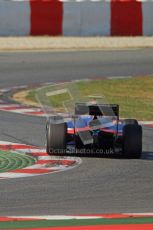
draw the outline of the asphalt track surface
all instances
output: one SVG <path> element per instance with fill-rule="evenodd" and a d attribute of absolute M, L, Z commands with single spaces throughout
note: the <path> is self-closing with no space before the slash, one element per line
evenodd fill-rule
<path fill-rule="evenodd" d="M 140 212 L 153 212 L 153 161 L 148 159 L 149 154 L 153 154 L 153 129 L 148 127 L 143 128 L 144 135 L 143 144 L 143 148 L 145 159 L 135 160 L 131 160 L 100 158 L 83 158 L 83 163 L 78 167 L 72 170 L 61 173 L 47 175 L 28 178 L 5 180 L 0 180 L 0 216 L 9 215 L 36 215 L 97 213 Z M 153 49 L 137 49 L 135 50 L 76 52 L 50 52 L 0 53 L 0 84 L 1 88 L 19 85 L 39 83 L 52 81 L 54 82 L 91 77 L 112 76 L 121 76 L 153 74 Z M 0 140 L 31 144 L 41 146 L 45 146 L 45 119 L 4 112 L 0 112 Z"/>

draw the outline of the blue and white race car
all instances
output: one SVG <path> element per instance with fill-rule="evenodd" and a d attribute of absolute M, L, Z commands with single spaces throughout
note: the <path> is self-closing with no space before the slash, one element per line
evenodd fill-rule
<path fill-rule="evenodd" d="M 126 158 L 140 158 L 142 151 L 142 127 L 138 123 L 137 119 L 119 119 L 119 105 L 115 104 L 105 104 L 75 103 L 75 111 L 74 115 L 64 117 L 58 115 L 54 116 L 50 116 L 47 122 L 46 128 L 47 146 L 47 153 L 50 155 L 65 155 L 73 149 L 73 152 L 82 154 L 83 153 L 89 153 L 97 155 L 102 154 L 116 153 L 121 155 Z"/>

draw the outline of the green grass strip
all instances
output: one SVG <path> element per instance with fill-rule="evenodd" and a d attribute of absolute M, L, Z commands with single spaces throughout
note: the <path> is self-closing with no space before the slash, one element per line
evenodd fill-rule
<path fill-rule="evenodd" d="M 41 227 L 39 228 L 52 227 L 57 227 L 76 226 L 85 226 L 104 225 L 108 225 L 127 224 L 152 224 L 153 222 L 153 217 L 146 217 L 142 218 L 138 217 L 140 218 L 124 218 L 106 219 L 92 219 L 84 220 L 86 219 L 80 220 L 47 220 L 29 221 L 17 221 L 1 222 L 0 225 L 0 229 L 13 228 L 36 228 Z"/>
<path fill-rule="evenodd" d="M 43 105 L 49 105 L 62 112 L 63 101 L 67 101 L 69 105 L 70 104 L 68 101 L 71 99 L 70 95 L 73 97 L 74 101 L 80 101 L 81 98 L 86 97 L 93 95 L 102 95 L 105 102 L 110 103 L 115 103 L 120 105 L 120 113 L 121 117 L 130 118 L 136 118 L 139 120 L 153 120 L 153 77 L 136 77 L 124 79 L 113 79 L 109 80 L 109 79 L 98 80 L 84 81 L 80 81 L 72 83 L 66 83 L 62 85 L 52 85 L 45 87 L 41 89 L 35 90 L 30 91 L 29 95 L 27 95 L 27 98 L 35 102 L 37 101 L 36 98 L 39 98 L 39 102 Z M 55 92 L 62 89 L 66 89 L 67 93 L 57 94 L 46 97 L 47 93 Z"/>
<path fill-rule="evenodd" d="M 33 165 L 36 161 L 36 159 L 34 157 L 25 155 L 26 154 L 21 154 L 13 152 L 1 151 L 0 152 L 0 173 L 6 172 L 27 167 Z"/>

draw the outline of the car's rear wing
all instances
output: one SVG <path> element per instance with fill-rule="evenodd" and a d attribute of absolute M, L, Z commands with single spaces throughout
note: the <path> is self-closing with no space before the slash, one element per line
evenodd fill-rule
<path fill-rule="evenodd" d="M 76 103 L 75 106 L 75 115 L 85 115 L 87 114 L 95 116 L 115 116 L 119 118 L 119 105 L 117 104 L 97 104 L 81 103 Z"/>

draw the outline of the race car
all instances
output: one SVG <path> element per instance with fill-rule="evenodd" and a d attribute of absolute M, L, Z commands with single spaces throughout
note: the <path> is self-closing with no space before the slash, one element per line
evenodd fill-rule
<path fill-rule="evenodd" d="M 46 126 L 47 150 L 48 155 L 66 155 L 67 152 L 84 153 L 89 153 L 97 155 L 102 154 L 107 154 L 111 153 L 119 154 L 125 158 L 140 158 L 142 151 L 142 127 L 138 123 L 137 119 L 119 119 L 119 105 L 115 104 L 79 103 L 75 103 L 75 111 L 73 115 L 67 116 L 55 115 L 48 118 Z"/>

